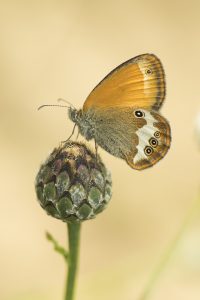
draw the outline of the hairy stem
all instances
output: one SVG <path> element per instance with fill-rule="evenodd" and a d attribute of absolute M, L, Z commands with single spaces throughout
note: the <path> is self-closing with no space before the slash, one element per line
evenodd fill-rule
<path fill-rule="evenodd" d="M 80 238 L 80 230 L 81 224 L 79 223 L 67 223 L 68 229 L 68 240 L 69 244 L 68 261 L 67 259 L 68 265 L 68 272 L 67 276 L 66 285 L 65 300 L 73 300 L 74 298 L 74 294 L 75 288 L 76 278 L 78 263 L 79 244 Z"/>

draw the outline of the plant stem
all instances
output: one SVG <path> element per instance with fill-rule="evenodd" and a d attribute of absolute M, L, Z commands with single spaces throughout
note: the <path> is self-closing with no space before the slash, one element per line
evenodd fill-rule
<path fill-rule="evenodd" d="M 65 300 L 73 300 L 74 298 L 75 285 L 78 262 L 79 245 L 80 235 L 80 231 L 81 223 L 67 223 L 68 229 L 68 240 L 69 244 L 68 261 L 68 271 L 66 285 Z"/>

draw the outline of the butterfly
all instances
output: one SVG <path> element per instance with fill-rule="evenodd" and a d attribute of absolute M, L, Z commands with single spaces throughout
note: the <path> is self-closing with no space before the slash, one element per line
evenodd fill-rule
<path fill-rule="evenodd" d="M 161 61 L 153 54 L 143 54 L 130 59 L 117 67 L 106 76 L 92 91 L 86 99 L 82 109 L 78 110 L 72 106 L 68 107 L 68 113 L 69 119 L 75 123 L 74 130 L 77 125 L 80 134 L 87 140 L 95 139 L 95 147 L 99 146 L 114 156 L 125 160 L 132 169 L 142 170 L 152 166 L 165 156 L 170 146 L 171 140 L 171 132 L 169 123 L 159 112 L 164 100 L 166 92 L 165 76 Z"/>
<path fill-rule="evenodd" d="M 170 146 L 171 140 L 171 132 L 169 123 L 159 112 L 164 100 L 166 92 L 165 75 L 161 62 L 154 54 L 144 54 L 133 58 L 121 64 L 108 74 L 92 91 L 86 99 L 82 109 L 78 110 L 72 107 L 69 108 L 68 113 L 69 117 L 78 127 L 80 134 L 88 140 L 94 139 L 95 143 L 114 156 L 123 159 L 134 169 L 141 170 L 152 166 L 165 156 Z"/>

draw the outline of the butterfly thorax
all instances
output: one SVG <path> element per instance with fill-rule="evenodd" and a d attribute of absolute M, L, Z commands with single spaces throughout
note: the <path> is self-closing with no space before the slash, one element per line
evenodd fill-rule
<path fill-rule="evenodd" d="M 87 114 L 83 113 L 82 109 L 78 110 L 70 107 L 68 111 L 68 114 L 71 121 L 75 123 L 78 127 L 80 134 L 86 138 L 86 140 L 90 140 L 94 138 L 94 125 L 91 117 L 90 114 Z"/>

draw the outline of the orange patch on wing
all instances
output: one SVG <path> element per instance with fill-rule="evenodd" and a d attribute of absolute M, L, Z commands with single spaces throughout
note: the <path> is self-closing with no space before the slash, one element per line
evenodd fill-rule
<path fill-rule="evenodd" d="M 145 54 L 134 58 L 126 62 L 119 66 L 104 78 L 94 89 L 87 98 L 82 109 L 85 111 L 92 107 L 99 109 L 107 107 L 135 107 L 159 109 L 164 99 L 165 93 L 165 85 L 164 72 L 160 60 L 155 56 L 151 54 Z"/>

